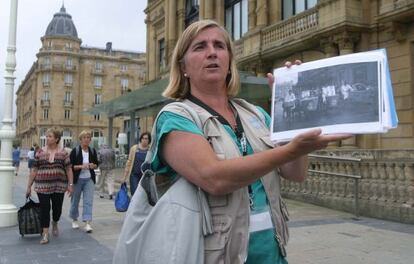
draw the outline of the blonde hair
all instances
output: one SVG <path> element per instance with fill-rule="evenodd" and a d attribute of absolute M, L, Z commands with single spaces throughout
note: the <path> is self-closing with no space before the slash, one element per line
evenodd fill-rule
<path fill-rule="evenodd" d="M 57 140 L 56 144 L 59 144 L 61 137 L 61 132 L 58 130 L 54 128 L 49 128 L 48 130 L 47 128 L 46 135 L 50 133 L 53 134 L 53 135 Z"/>
<path fill-rule="evenodd" d="M 79 140 L 81 140 L 84 136 L 88 136 L 91 137 L 91 132 L 87 130 L 84 130 L 80 132 L 79 136 Z"/>
<path fill-rule="evenodd" d="M 168 85 L 162 95 L 165 97 L 172 99 L 184 99 L 190 94 L 190 84 L 188 78 L 184 77 L 184 74 L 181 69 L 181 64 L 184 63 L 184 57 L 194 38 L 203 30 L 208 28 L 217 27 L 222 31 L 224 39 L 228 49 L 229 57 L 229 74 L 226 79 L 226 85 L 227 94 L 230 98 L 236 96 L 240 87 L 240 80 L 234 56 L 234 47 L 230 37 L 226 30 L 216 22 L 212 20 L 202 20 L 193 23 L 184 30 L 177 42 L 173 52 L 170 68 L 170 80 Z"/>

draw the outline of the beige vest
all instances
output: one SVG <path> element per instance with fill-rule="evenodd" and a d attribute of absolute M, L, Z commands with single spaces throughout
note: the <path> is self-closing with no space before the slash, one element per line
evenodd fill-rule
<path fill-rule="evenodd" d="M 212 235 L 205 237 L 205 264 L 240 264 L 244 263 L 247 257 L 247 250 L 249 238 L 249 219 L 250 213 L 248 187 L 244 187 L 229 194 L 218 196 L 207 194 L 209 204 L 211 209 L 214 233 Z M 229 159 L 236 158 L 241 156 L 239 149 L 218 119 L 201 107 L 188 100 L 182 101 L 193 108 L 200 118 L 203 125 L 203 132 L 217 156 L 221 159 Z M 266 125 L 264 115 L 254 106 L 241 99 L 234 99 L 232 101 L 240 117 L 247 139 L 255 153 L 273 148 L 273 144 L 270 140 L 269 135 L 269 130 Z M 286 256 L 285 247 L 289 236 L 286 221 L 288 221 L 288 215 L 286 207 L 280 195 L 280 181 L 279 170 L 276 169 L 261 178 L 269 203 L 271 216 L 273 224 L 276 229 L 276 236 L 282 255 Z M 181 107 L 174 105 L 167 105 L 161 110 L 175 113 L 192 120 L 191 114 Z"/>

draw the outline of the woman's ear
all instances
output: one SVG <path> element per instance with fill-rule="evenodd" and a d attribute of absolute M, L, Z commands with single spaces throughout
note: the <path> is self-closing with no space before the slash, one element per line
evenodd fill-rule
<path fill-rule="evenodd" d="M 183 60 L 180 61 L 180 69 L 182 74 L 184 75 L 186 72 L 185 64 L 184 61 L 184 57 Z"/>

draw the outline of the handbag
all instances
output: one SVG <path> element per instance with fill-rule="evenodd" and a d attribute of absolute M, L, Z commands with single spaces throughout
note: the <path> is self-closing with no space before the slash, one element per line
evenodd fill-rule
<path fill-rule="evenodd" d="M 130 199 L 128 195 L 128 189 L 126 184 L 124 181 L 121 186 L 119 191 L 118 191 L 116 195 L 114 204 L 115 204 L 116 211 L 120 212 L 124 212 L 128 210 Z"/>
<path fill-rule="evenodd" d="M 40 222 L 40 203 L 38 203 L 34 201 L 29 197 L 28 197 L 24 206 L 20 207 L 17 214 L 18 218 L 19 232 L 22 237 L 25 235 L 32 234 L 41 234 L 42 230 Z"/>
<path fill-rule="evenodd" d="M 129 210 L 127 212 L 114 254 L 113 264 L 153 263 L 166 264 L 204 264 L 204 237 L 213 233 L 210 209 L 204 191 L 182 177 L 178 176 L 174 179 L 157 175 L 150 169 L 146 169 L 132 198 Z M 170 107 L 179 107 L 188 111 L 201 129 L 201 123 L 200 119 L 193 109 L 181 102 L 175 102 L 168 105 Z M 149 167 L 156 149 L 156 142 L 154 142 L 148 152 L 142 168 Z M 156 139 L 156 125 L 152 131 L 152 137 Z M 160 112 L 154 123 L 157 122 Z M 163 179 L 162 184 L 159 179 Z"/>

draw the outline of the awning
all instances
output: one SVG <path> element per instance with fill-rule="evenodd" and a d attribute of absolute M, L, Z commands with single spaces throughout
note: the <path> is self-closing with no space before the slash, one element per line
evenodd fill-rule
<path fill-rule="evenodd" d="M 161 95 L 167 85 L 169 80 L 167 77 L 166 78 L 148 83 L 141 88 L 125 94 L 105 103 L 97 105 L 85 111 L 84 113 L 93 115 L 100 114 L 105 114 L 109 117 L 114 117 L 123 115 L 134 111 L 136 116 L 155 116 L 164 104 L 171 101 Z M 247 73 L 240 73 L 241 83 L 241 91 L 237 97 L 243 98 L 252 103 L 256 103 L 261 100 L 270 98 L 270 89 L 268 88 L 267 79 L 263 77 L 258 77 L 246 74 Z"/>

